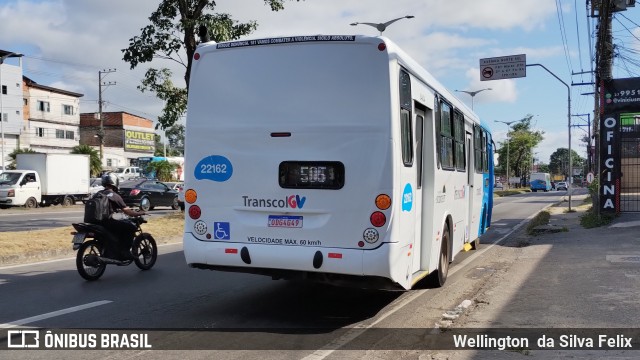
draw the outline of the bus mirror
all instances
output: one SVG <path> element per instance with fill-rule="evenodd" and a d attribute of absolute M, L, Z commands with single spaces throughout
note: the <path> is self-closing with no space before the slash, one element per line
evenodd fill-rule
<path fill-rule="evenodd" d="M 498 153 L 494 153 L 494 166 L 499 166 L 499 155 Z"/>

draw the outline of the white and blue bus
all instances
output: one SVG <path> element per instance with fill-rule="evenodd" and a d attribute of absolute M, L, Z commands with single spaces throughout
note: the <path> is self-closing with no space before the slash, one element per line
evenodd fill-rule
<path fill-rule="evenodd" d="M 460 251 L 476 247 L 491 222 L 494 146 L 488 126 L 459 100 L 388 38 L 375 36 L 299 36 L 204 44 L 197 47 L 191 73 L 186 125 L 185 186 L 186 213 L 184 247 L 186 262 L 193 268 L 261 274 L 283 279 L 297 278 L 363 287 L 408 289 L 427 276 L 435 286 L 444 285 L 450 263 Z"/>
<path fill-rule="evenodd" d="M 537 192 L 538 190 L 546 192 L 552 190 L 551 183 L 551 178 L 549 173 L 543 173 L 535 172 L 530 174 L 530 187 L 533 192 Z"/>

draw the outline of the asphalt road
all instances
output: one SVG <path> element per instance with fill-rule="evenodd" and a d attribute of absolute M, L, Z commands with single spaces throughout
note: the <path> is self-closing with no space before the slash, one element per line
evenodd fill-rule
<path fill-rule="evenodd" d="M 156 266 L 151 271 L 141 272 L 133 265 L 126 267 L 108 266 L 101 280 L 87 283 L 76 273 L 74 259 L 0 268 L 0 329 L 30 326 L 57 329 L 210 329 L 233 328 L 246 330 L 228 332 L 200 343 L 213 348 L 248 349 L 252 344 L 263 350 L 299 349 L 287 353 L 294 359 L 312 355 L 314 359 L 339 358 L 333 349 L 354 340 L 354 336 L 343 328 L 366 329 L 376 327 L 402 328 L 407 327 L 431 327 L 440 320 L 444 309 L 452 309 L 488 273 L 481 271 L 483 261 L 491 261 L 493 243 L 500 241 L 516 227 L 539 210 L 560 200 L 565 192 L 520 194 L 495 200 L 492 227 L 484 238 L 480 250 L 459 254 L 450 270 L 450 276 L 445 287 L 438 289 L 421 288 L 406 292 L 394 292 L 341 288 L 322 285 L 272 280 L 263 276 L 197 270 L 186 267 L 180 244 L 162 246 Z M 172 333 L 162 338 L 169 347 L 182 348 L 190 346 L 192 333 Z M 131 352 L 106 351 L 90 354 L 92 358 L 132 358 L 148 356 L 144 349 Z M 258 359 L 283 358 L 283 351 L 265 352 L 240 351 L 233 354 L 237 358 Z M 195 352 L 179 353 L 182 359 L 228 358 L 226 352 Z M 10 353 L 12 358 L 49 359 L 52 353 L 40 351 L 19 351 Z M 85 351 L 64 352 L 64 359 L 82 359 L 88 356 Z M 154 353 L 153 358 L 175 358 L 176 352 Z M 309 329 L 310 337 L 295 335 L 301 329 Z M 57 358 L 63 352 L 53 352 Z M 203 337 L 210 333 L 197 332 Z M 290 329 L 297 329 L 292 336 Z"/>
<path fill-rule="evenodd" d="M 55 206 L 31 209 L 19 208 L 0 209 L 0 232 L 6 232 L 36 230 L 66 226 L 76 222 L 82 222 L 84 214 L 84 205 L 79 204 L 73 206 L 65 207 L 59 206 Z M 151 210 L 149 214 L 154 214 L 161 215 L 175 212 L 180 210 L 173 210 L 167 207 Z"/>

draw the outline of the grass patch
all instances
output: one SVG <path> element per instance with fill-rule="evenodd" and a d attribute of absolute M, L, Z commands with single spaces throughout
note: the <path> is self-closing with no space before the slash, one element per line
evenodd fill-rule
<path fill-rule="evenodd" d="M 76 230 L 69 224 L 68 226 L 57 228 L 35 230 L 15 232 L 0 232 L 0 264 L 5 263 L 18 261 L 26 257 L 34 260 L 54 255 L 73 254 L 71 242 L 72 238 L 71 232 Z M 184 226 L 184 213 L 177 212 L 166 216 L 153 216 L 146 217 L 148 223 L 141 225 L 143 231 L 152 234 L 158 244 L 173 242 L 178 237 L 182 237 Z"/>
<path fill-rule="evenodd" d="M 502 190 L 496 191 L 494 189 L 494 195 L 497 196 L 501 197 L 506 196 L 521 194 L 531 192 L 529 188 L 521 188 L 519 189 Z"/>
<path fill-rule="evenodd" d="M 543 225 L 547 225 L 549 221 L 551 216 L 549 212 L 545 210 L 546 211 L 542 211 L 535 216 L 527 225 L 526 230 L 527 234 L 531 235 L 535 234 L 534 233 L 533 229 L 538 226 Z"/>
<path fill-rule="evenodd" d="M 591 228 L 599 227 L 607 225 L 613 221 L 616 215 L 610 214 L 602 214 L 598 215 L 593 207 L 592 207 L 580 217 L 580 223 L 583 227 L 588 229 Z"/>

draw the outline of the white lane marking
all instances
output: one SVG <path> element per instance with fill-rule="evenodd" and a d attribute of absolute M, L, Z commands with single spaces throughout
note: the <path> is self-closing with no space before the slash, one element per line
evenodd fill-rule
<path fill-rule="evenodd" d="M 408 296 L 404 298 L 394 307 L 371 324 L 358 324 L 342 336 L 326 345 L 321 349 L 315 351 L 311 354 L 301 359 L 304 360 L 320 360 L 324 359 L 343 346 L 356 338 L 362 334 L 368 329 L 373 327 L 428 291 L 429 289 L 423 290 L 411 290 Z M 512 228 L 510 232 L 504 235 L 492 243 L 480 250 L 476 253 L 457 264 L 455 268 L 449 270 L 449 275 L 453 275 L 458 271 L 462 269 L 472 261 L 479 257 L 492 248 L 506 239 L 510 235 L 532 219 L 540 212 L 555 204 L 550 204 L 523 220 Z"/>
<path fill-rule="evenodd" d="M 16 327 L 31 323 L 50 318 L 84 310 L 95 307 L 107 304 L 113 302 L 108 300 L 102 300 L 77 306 L 43 314 L 27 318 L 14 321 L 4 324 L 0 324 L 0 328 L 4 329 Z"/>
<path fill-rule="evenodd" d="M 73 213 L 81 214 L 85 211 L 83 210 L 70 210 L 68 211 L 48 212 L 43 212 L 23 213 L 18 213 L 2 214 L 2 217 L 15 216 L 35 215 L 48 214 L 62 215 L 63 214 L 75 214 Z"/>

